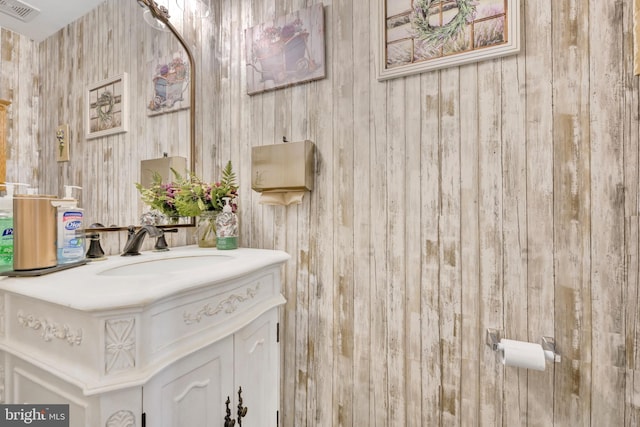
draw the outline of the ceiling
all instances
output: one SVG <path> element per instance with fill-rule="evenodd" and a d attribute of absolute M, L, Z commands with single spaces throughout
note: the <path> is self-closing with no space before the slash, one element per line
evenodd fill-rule
<path fill-rule="evenodd" d="M 7 29 L 25 36 L 39 43 L 89 12 L 107 0 L 0 0 L 0 5 L 15 5 L 35 8 L 41 11 L 37 14 L 33 12 L 34 18 L 28 22 L 23 22 L 19 19 L 15 18 L 4 13 L 0 13 L 0 28 Z"/>

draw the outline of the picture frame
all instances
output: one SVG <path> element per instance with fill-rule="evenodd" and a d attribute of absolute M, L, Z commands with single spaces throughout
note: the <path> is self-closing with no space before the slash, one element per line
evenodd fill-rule
<path fill-rule="evenodd" d="M 127 73 L 123 73 L 117 76 L 105 79 L 89 85 L 86 92 L 86 105 L 85 109 L 86 119 L 85 124 L 86 134 L 86 138 L 89 139 L 126 132 L 128 129 L 128 120 L 129 116 L 128 107 L 128 88 Z"/>
<path fill-rule="evenodd" d="M 325 61 L 324 20 L 324 9 L 322 3 L 317 3 L 312 6 L 255 26 L 245 29 L 245 58 L 247 70 L 247 93 L 250 95 L 320 79 L 326 77 Z"/>
<path fill-rule="evenodd" d="M 166 56 L 156 58 L 149 64 L 150 80 L 147 108 L 147 116 L 153 116 L 172 112 L 190 108 L 190 88 L 191 75 L 190 64 L 185 50 L 178 50 Z"/>
<path fill-rule="evenodd" d="M 379 30 L 378 81 L 481 61 L 518 53 L 520 49 L 520 0 L 379 0 L 380 26 Z"/>

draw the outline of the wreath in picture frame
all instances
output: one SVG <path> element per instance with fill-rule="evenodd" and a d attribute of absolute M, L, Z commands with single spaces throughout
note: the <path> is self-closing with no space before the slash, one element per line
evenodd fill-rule
<path fill-rule="evenodd" d="M 414 11 L 411 21 L 416 31 L 418 38 L 425 41 L 435 47 L 439 47 L 456 36 L 463 30 L 465 26 L 475 16 L 475 6 L 471 0 L 454 0 L 450 3 L 456 3 L 454 7 L 458 9 L 458 13 L 446 24 L 438 26 L 431 25 L 428 18 L 431 14 L 431 9 L 435 7 L 444 7 L 445 2 L 441 0 L 416 0 L 413 7 Z"/>
<path fill-rule="evenodd" d="M 97 100 L 95 109 L 98 117 L 101 129 L 107 129 L 112 127 L 113 115 L 113 109 L 115 102 L 114 95 L 108 90 L 103 92 Z"/>

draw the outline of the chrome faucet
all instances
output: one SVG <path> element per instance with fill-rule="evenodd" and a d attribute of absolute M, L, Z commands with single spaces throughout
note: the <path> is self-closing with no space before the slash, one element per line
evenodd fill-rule
<path fill-rule="evenodd" d="M 134 227 L 132 226 L 129 227 L 129 236 L 122 253 L 121 256 L 129 256 L 140 255 L 140 247 L 141 247 L 145 237 L 147 234 L 151 237 L 157 237 L 163 234 L 162 230 L 152 225 L 143 225 L 136 233 Z"/>

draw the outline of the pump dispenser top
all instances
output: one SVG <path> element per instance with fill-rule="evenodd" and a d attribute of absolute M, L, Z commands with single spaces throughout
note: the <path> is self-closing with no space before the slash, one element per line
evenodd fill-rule
<path fill-rule="evenodd" d="M 13 210 L 13 198 L 16 187 L 23 186 L 28 186 L 28 184 L 8 182 L 4 183 L 6 194 L 4 197 L 0 197 L 0 210 L 12 212 Z"/>
<path fill-rule="evenodd" d="M 6 195 L 0 198 L 0 210 L 2 213 L 1 217 L 8 218 L 13 218 L 13 200 L 14 194 L 16 187 L 23 186 L 28 186 L 28 184 L 18 183 L 14 183 L 6 182 L 4 184 L 6 191 Z M 11 226 L 11 232 L 13 231 L 12 224 Z"/>
<path fill-rule="evenodd" d="M 16 188 L 22 186 L 29 187 L 29 184 L 19 183 L 5 182 L 3 185 L 5 186 L 6 194 L 4 197 L 0 197 L 0 208 L 4 209 L 6 204 L 7 209 L 13 209 L 13 202 L 12 200 L 16 190 Z"/>
<path fill-rule="evenodd" d="M 64 185 L 65 195 L 59 202 L 58 206 L 61 206 L 73 208 L 77 207 L 77 200 L 73 196 L 73 189 L 81 190 L 82 187 L 71 185 Z"/>
<path fill-rule="evenodd" d="M 64 186 L 65 190 L 65 195 L 64 200 L 75 200 L 72 196 L 72 191 L 73 189 L 77 189 L 81 190 L 83 188 L 82 187 L 71 185 L 66 185 Z"/>

